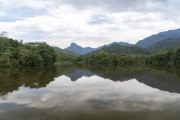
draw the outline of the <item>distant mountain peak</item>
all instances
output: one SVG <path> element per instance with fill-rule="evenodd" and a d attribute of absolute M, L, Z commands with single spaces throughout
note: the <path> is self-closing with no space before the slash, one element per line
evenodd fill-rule
<path fill-rule="evenodd" d="M 126 42 L 114 42 L 110 44 L 98 47 L 98 48 L 84 47 L 82 47 L 77 44 L 73 42 L 74 43 L 71 43 L 69 47 L 65 48 L 66 51 L 73 52 L 73 53 L 82 55 L 87 54 L 100 49 L 111 45 L 118 44 L 116 45 L 129 46 L 133 46 L 133 44 L 130 44 Z"/>
<path fill-rule="evenodd" d="M 73 42 L 74 43 L 71 43 L 69 47 L 65 48 L 66 51 L 73 52 L 73 53 L 83 55 L 91 52 L 95 50 L 95 49 L 90 47 L 86 47 L 84 48 Z"/>
<path fill-rule="evenodd" d="M 77 44 L 73 42 L 74 43 L 71 43 L 69 47 L 71 50 L 71 48 L 78 49 L 82 49 L 82 47 Z"/>
<path fill-rule="evenodd" d="M 70 44 L 70 46 L 79 46 L 79 45 L 73 42 L 73 43 Z"/>

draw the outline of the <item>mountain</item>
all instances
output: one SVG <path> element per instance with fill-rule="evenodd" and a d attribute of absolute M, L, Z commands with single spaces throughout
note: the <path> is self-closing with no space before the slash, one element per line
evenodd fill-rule
<path fill-rule="evenodd" d="M 58 47 L 54 47 L 53 45 L 54 50 L 58 53 L 61 54 L 73 55 L 75 54 L 70 51 L 67 51 Z"/>
<path fill-rule="evenodd" d="M 154 44 L 164 40 L 166 40 L 170 38 L 179 38 L 180 36 L 180 29 L 175 29 L 177 30 L 171 30 L 159 33 L 155 35 L 150 36 L 144 39 L 137 42 L 136 45 L 137 46 L 147 48 Z"/>
<path fill-rule="evenodd" d="M 70 43 L 72 44 L 68 47 L 63 50 L 65 50 L 72 53 L 77 54 L 78 54 L 82 55 L 87 54 L 92 52 L 103 48 L 109 46 L 116 44 L 118 45 L 129 46 L 133 46 L 133 44 L 130 44 L 126 42 L 114 42 L 107 45 L 104 45 L 97 48 L 86 47 L 84 48 L 80 46 L 75 43 Z"/>
<path fill-rule="evenodd" d="M 147 53 L 147 50 L 155 51 L 162 50 L 168 50 L 173 49 L 179 47 L 180 47 L 179 45 L 180 33 L 180 29 L 174 29 L 176 30 L 171 30 L 163 32 L 157 33 L 159 34 L 152 35 L 142 40 L 138 41 L 135 45 L 127 43 L 128 42 L 115 42 L 105 45 L 96 48 L 86 47 L 84 48 L 80 46 L 75 43 L 71 43 L 71 45 L 63 50 L 76 54 L 83 55 L 94 52 L 95 51 L 99 52 L 100 51 L 104 51 L 116 53 L 136 53 L 136 51 L 139 55 L 139 52 L 142 53 Z M 146 48 L 148 49 L 144 49 L 140 48 L 141 47 Z M 145 51 L 143 52 L 142 50 L 143 50 Z M 119 45 L 121 46 L 116 46 Z M 138 47 L 135 47 L 136 46 Z M 110 50 L 111 49 L 113 50 Z"/>
<path fill-rule="evenodd" d="M 171 38 L 164 40 L 152 45 L 149 47 L 148 48 L 149 50 L 154 51 L 163 51 L 172 50 L 180 47 L 180 37 L 178 38 Z"/>
<path fill-rule="evenodd" d="M 95 49 L 98 50 L 103 48 L 106 47 L 113 45 L 117 45 L 128 46 L 133 46 L 135 45 L 125 42 L 112 42 L 112 43 L 98 47 L 98 48 Z"/>
<path fill-rule="evenodd" d="M 114 42 L 108 45 L 108 46 L 116 44 L 118 45 L 127 46 L 133 46 L 135 45 L 125 42 Z"/>
<path fill-rule="evenodd" d="M 102 52 L 111 53 L 117 53 L 124 54 L 139 55 L 145 55 L 149 54 L 148 50 L 147 49 L 135 46 L 124 46 L 122 45 L 115 44 L 105 47 L 93 52 L 94 53 Z"/>
<path fill-rule="evenodd" d="M 66 51 L 58 47 L 53 47 L 56 53 L 57 57 L 57 59 L 56 57 L 57 61 L 62 62 L 67 61 L 65 62 L 70 61 L 76 56 L 72 53 L 67 51 Z"/>
<path fill-rule="evenodd" d="M 53 47 L 56 52 L 60 52 L 67 53 L 67 54 L 71 52 L 69 52 L 64 50 L 58 47 L 53 46 Z"/>
<path fill-rule="evenodd" d="M 85 54 L 90 53 L 95 50 L 95 48 L 87 47 L 84 48 L 80 46 L 75 43 L 71 43 L 71 45 L 69 47 L 65 48 L 65 50 L 73 53 L 76 54 L 84 55 Z"/>

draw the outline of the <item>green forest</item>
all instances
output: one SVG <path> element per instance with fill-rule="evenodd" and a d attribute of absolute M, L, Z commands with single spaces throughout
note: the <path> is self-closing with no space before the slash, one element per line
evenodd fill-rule
<path fill-rule="evenodd" d="M 3 67 L 11 67 L 28 66 L 45 66 L 50 64 L 54 64 L 54 63 L 56 60 L 56 54 L 53 48 L 47 44 L 43 42 L 41 43 L 42 42 L 31 43 L 33 42 L 25 43 L 23 45 L 22 41 L 14 40 L 13 39 L 2 36 L 0 38 L 0 66 Z"/>
<path fill-rule="evenodd" d="M 179 66 L 180 64 L 180 49 L 174 49 L 176 50 L 172 50 L 165 52 L 157 52 L 147 55 L 129 55 L 125 54 L 111 53 L 107 53 L 103 52 L 92 54 L 85 56 L 80 60 L 84 61 L 87 64 L 99 65 L 100 64 L 118 65 L 147 65 L 164 66 Z"/>
<path fill-rule="evenodd" d="M 75 55 L 64 50 L 56 47 L 49 46 L 47 43 L 43 42 L 31 42 L 23 43 L 22 41 L 14 40 L 13 39 L 2 36 L 0 38 L 0 66 L 3 67 L 12 67 L 43 66 L 52 65 L 55 63 L 64 64 L 75 63 L 79 63 L 89 65 L 144 65 L 165 66 L 180 66 L 180 48 L 177 48 L 173 50 L 153 52 L 143 48 L 133 47 L 135 46 L 129 47 L 124 47 L 118 48 L 118 46 L 117 45 L 113 45 L 108 48 L 104 48 L 101 50 L 97 51 L 84 55 Z M 128 51 L 125 50 L 128 49 Z"/>

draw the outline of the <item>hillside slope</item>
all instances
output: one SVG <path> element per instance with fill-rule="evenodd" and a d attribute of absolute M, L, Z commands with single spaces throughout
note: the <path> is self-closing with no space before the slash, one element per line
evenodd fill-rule
<path fill-rule="evenodd" d="M 164 51 L 173 50 L 180 47 L 180 38 L 170 38 L 165 40 L 164 40 L 152 45 L 149 47 L 148 46 L 148 50 L 155 51 Z"/>
<path fill-rule="evenodd" d="M 66 51 L 58 47 L 53 47 L 57 55 L 57 61 L 60 62 L 65 62 L 72 61 L 75 56 L 73 53 Z"/>
<path fill-rule="evenodd" d="M 167 39 L 172 38 L 179 38 L 180 36 L 180 29 L 175 29 L 177 30 L 171 30 L 159 33 L 148 37 L 144 39 L 137 42 L 136 45 L 137 46 L 147 48 L 154 44 Z"/>
<path fill-rule="evenodd" d="M 102 52 L 109 53 L 117 53 L 122 54 L 137 55 L 145 55 L 149 54 L 148 50 L 145 49 L 140 47 L 134 46 L 126 46 L 114 44 L 115 45 L 113 45 L 106 47 L 103 48 L 93 52 L 94 53 Z"/>

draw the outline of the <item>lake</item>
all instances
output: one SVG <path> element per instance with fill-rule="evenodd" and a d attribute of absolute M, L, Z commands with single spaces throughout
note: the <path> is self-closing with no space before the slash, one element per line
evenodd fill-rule
<path fill-rule="evenodd" d="M 70 66 L 64 66 L 44 68 L 14 69 L 0 69 L 0 120 L 180 120 L 180 70 L 173 68 L 155 68 L 131 66 L 107 66 L 95 67 L 89 66 L 85 67 L 81 66 L 72 65 Z"/>

